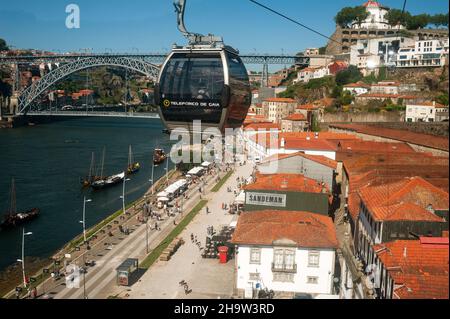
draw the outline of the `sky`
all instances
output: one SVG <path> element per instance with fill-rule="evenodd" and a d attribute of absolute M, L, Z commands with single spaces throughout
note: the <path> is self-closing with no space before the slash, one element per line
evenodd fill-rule
<path fill-rule="evenodd" d="M 88 48 L 96 52 L 168 52 L 174 43 L 184 44 L 185 40 L 177 30 L 173 0 L 13 0 L 0 0 L 0 38 L 4 38 L 13 47 L 49 50 L 57 52 L 73 52 Z M 223 36 L 225 43 L 238 49 L 242 53 L 263 53 L 292 54 L 302 51 L 306 48 L 324 46 L 327 40 L 259 7 L 247 0 L 188 0 L 185 18 L 187 29 L 191 31 L 206 34 L 211 33 Z M 364 0 L 258 0 L 262 3 L 327 35 L 331 35 L 335 27 L 333 19 L 337 11 L 346 6 L 354 6 L 362 4 Z M 448 13 L 448 0 L 408 0 L 406 9 L 414 14 L 425 13 Z M 80 29 L 67 29 L 65 22 L 68 14 L 65 9 L 72 2 L 80 7 Z M 381 3 L 389 7 L 401 9 L 404 0 L 382 0 Z"/>

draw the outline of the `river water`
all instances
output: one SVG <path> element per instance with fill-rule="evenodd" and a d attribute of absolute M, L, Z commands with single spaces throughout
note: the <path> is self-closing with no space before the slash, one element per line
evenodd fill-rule
<path fill-rule="evenodd" d="M 0 130 L 0 215 L 9 210 L 9 201 L 11 177 L 15 177 L 16 185 L 17 209 L 23 211 L 37 206 L 42 211 L 39 217 L 25 225 L 27 231 L 34 233 L 26 237 L 25 252 L 26 256 L 45 258 L 50 256 L 67 242 L 82 232 L 82 227 L 79 222 L 82 218 L 83 195 L 93 200 L 86 204 L 86 227 L 90 227 L 121 208 L 122 183 L 102 191 L 81 190 L 80 177 L 87 175 L 90 164 L 92 151 L 96 153 L 96 161 L 100 166 L 103 147 L 107 147 L 104 168 L 106 174 L 114 174 L 122 172 L 128 163 L 128 146 L 132 145 L 134 159 L 141 163 L 141 170 L 126 183 L 126 202 L 130 203 L 143 195 L 150 186 L 153 148 L 160 147 L 168 152 L 172 144 L 168 136 L 162 133 L 163 126 L 159 119 L 105 118 L 87 118 L 70 120 L 8 130 Z M 21 256 L 21 246 L 22 228 L 0 232 L 0 270 L 13 263 Z M 155 180 L 165 174 L 164 165 L 155 168 Z M 169 169 L 174 167 L 170 162 Z"/>

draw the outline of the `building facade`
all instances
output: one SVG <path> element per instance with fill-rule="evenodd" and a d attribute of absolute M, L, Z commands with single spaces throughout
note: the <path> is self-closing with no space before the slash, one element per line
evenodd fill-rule
<path fill-rule="evenodd" d="M 432 102 L 412 103 L 406 105 L 406 111 L 405 122 L 440 122 L 449 119 L 448 107 L 434 101 Z"/>
<path fill-rule="evenodd" d="M 236 265 L 237 271 L 236 286 L 240 295 L 249 298 L 254 298 L 258 290 L 268 288 L 276 293 L 275 297 L 282 295 L 292 297 L 297 293 L 308 294 L 313 298 L 318 295 L 333 295 L 334 291 L 333 279 L 334 279 L 337 242 L 334 226 L 331 218 L 300 211 L 272 211 L 268 210 L 241 214 L 232 241 L 237 247 Z"/>
<path fill-rule="evenodd" d="M 269 121 L 274 123 L 281 124 L 282 119 L 294 113 L 297 104 L 295 100 L 288 98 L 268 98 L 263 101 L 262 106 L 263 113 L 264 117 L 268 119 Z"/>

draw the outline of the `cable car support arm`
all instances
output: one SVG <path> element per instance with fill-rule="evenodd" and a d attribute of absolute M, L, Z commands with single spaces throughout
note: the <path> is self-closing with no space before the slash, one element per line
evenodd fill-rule
<path fill-rule="evenodd" d="M 184 16 L 186 4 L 186 0 L 174 0 L 174 4 L 175 10 L 177 14 L 177 23 L 179 31 L 188 39 L 190 45 L 212 45 L 218 43 L 222 43 L 223 41 L 222 37 L 215 36 L 209 33 L 207 36 L 201 34 L 195 33 L 190 32 L 186 29 L 184 21 Z"/>

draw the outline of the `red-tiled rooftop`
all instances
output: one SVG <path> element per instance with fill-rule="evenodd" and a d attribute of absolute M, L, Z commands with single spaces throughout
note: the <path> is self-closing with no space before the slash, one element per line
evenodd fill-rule
<path fill-rule="evenodd" d="M 297 247 L 314 248 L 337 248 L 338 246 L 334 225 L 330 217 L 308 212 L 294 211 L 282 211 L 264 210 L 266 211 L 244 212 L 240 216 L 231 242 L 235 244 L 252 245 L 273 245 L 274 241 L 287 239 L 296 243 Z"/>
<path fill-rule="evenodd" d="M 378 98 L 389 99 L 389 98 L 394 99 L 402 99 L 409 100 L 416 99 L 419 97 L 412 95 L 398 94 L 394 94 L 376 93 L 366 93 L 359 95 L 358 97 L 374 98 Z"/>
<path fill-rule="evenodd" d="M 421 106 L 426 106 L 442 108 L 447 107 L 444 105 L 436 102 L 426 101 L 428 102 L 423 102 L 411 103 L 408 105 Z"/>
<path fill-rule="evenodd" d="M 272 102 L 289 103 L 295 103 L 296 101 L 290 98 L 268 98 L 263 100 L 265 101 L 263 102 Z"/>
<path fill-rule="evenodd" d="M 296 121 L 306 121 L 306 119 L 304 115 L 303 114 L 299 114 L 293 113 L 295 114 L 292 114 L 284 118 L 283 120 Z"/>
<path fill-rule="evenodd" d="M 399 153 L 417 153 L 414 149 L 406 143 L 402 142 L 391 142 L 393 143 L 385 142 L 372 141 L 356 140 L 342 140 L 337 143 L 339 151 L 346 152 L 356 152 L 379 153 L 384 153 L 388 152 Z"/>
<path fill-rule="evenodd" d="M 344 87 L 353 88 L 370 88 L 370 85 L 364 83 L 358 82 L 356 83 L 352 83 L 344 85 Z"/>
<path fill-rule="evenodd" d="M 318 109 L 318 106 L 317 106 L 313 104 L 306 104 L 302 105 L 298 105 L 297 108 L 299 110 L 309 110 L 309 111 Z"/>
<path fill-rule="evenodd" d="M 334 169 L 337 169 L 337 162 L 326 157 L 321 155 L 314 155 L 306 154 L 302 152 L 295 152 L 297 153 L 285 154 L 275 154 L 265 159 L 263 162 L 264 163 L 275 161 L 278 161 L 284 159 L 293 157 L 297 157 L 299 156 L 323 165 Z"/>
<path fill-rule="evenodd" d="M 275 142 L 275 138 L 278 137 L 278 147 L 281 147 L 281 142 L 284 138 L 286 149 L 311 150 L 337 151 L 337 145 L 336 141 L 347 140 L 359 140 L 356 136 L 350 134 L 346 134 L 330 132 L 322 132 L 317 134 L 310 132 L 281 132 L 276 135 L 272 136 L 268 133 L 255 134 L 250 138 L 255 142 L 267 148 L 271 146 L 271 137 Z"/>
<path fill-rule="evenodd" d="M 258 190 L 289 191 L 293 192 L 316 193 L 329 193 L 328 187 L 324 184 L 322 185 L 315 180 L 304 176 L 300 174 L 271 174 L 265 175 L 261 174 L 257 174 L 255 182 L 244 187 L 245 191 Z"/>
<path fill-rule="evenodd" d="M 434 210 L 449 210 L 449 194 L 431 184 L 419 177 L 412 178 L 406 178 L 400 181 L 376 186 L 367 186 L 360 189 L 358 193 L 374 220 L 380 221 L 385 220 L 416 220 L 426 221 L 445 222 L 442 218 L 427 210 L 430 204 Z"/>
<path fill-rule="evenodd" d="M 334 128 L 351 131 L 364 134 L 387 138 L 427 147 L 440 150 L 449 151 L 449 139 L 446 137 L 442 137 L 431 135 L 419 133 L 412 132 L 404 130 L 399 130 L 391 129 L 368 125 L 354 124 L 331 124 L 329 128 Z"/>
<path fill-rule="evenodd" d="M 448 279 L 449 265 L 449 238 L 432 238 L 422 237 L 418 240 L 398 240 L 391 242 L 372 246 L 373 249 L 395 283 L 394 294 L 394 298 L 399 299 L 449 299 L 449 283 Z"/>

